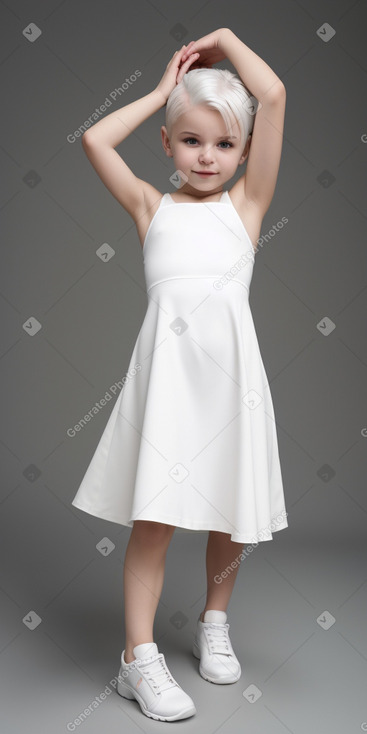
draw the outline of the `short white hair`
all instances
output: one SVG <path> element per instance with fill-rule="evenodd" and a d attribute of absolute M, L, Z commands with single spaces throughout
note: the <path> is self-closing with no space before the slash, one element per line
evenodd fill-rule
<path fill-rule="evenodd" d="M 241 135 L 240 140 L 241 146 L 244 148 L 248 135 L 252 132 L 255 115 L 249 113 L 249 98 L 255 99 L 239 77 L 227 69 L 209 68 L 197 68 L 187 72 L 169 95 L 166 105 L 166 125 L 168 137 L 171 136 L 172 128 L 177 119 L 192 107 L 202 104 L 219 111 L 225 123 L 229 134 L 233 128 L 234 121 L 238 123 Z"/>

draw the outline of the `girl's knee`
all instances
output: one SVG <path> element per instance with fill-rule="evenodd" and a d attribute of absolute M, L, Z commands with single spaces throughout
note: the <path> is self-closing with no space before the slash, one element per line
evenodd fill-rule
<path fill-rule="evenodd" d="M 150 538 L 152 539 L 152 541 L 160 539 L 169 539 L 172 535 L 176 527 L 168 524 L 151 521 L 141 520 L 135 520 L 134 522 L 133 529 L 138 536 L 145 539 Z"/>

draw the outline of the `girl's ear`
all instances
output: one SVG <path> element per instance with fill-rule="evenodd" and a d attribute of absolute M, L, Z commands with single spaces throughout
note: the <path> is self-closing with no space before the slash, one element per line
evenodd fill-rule
<path fill-rule="evenodd" d="M 168 157 L 173 157 L 169 141 L 167 130 L 165 126 L 161 126 L 161 134 L 163 147 Z"/>

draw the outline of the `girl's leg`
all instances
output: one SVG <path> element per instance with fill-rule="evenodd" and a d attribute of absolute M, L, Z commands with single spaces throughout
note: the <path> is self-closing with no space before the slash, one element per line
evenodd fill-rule
<path fill-rule="evenodd" d="M 128 663 L 135 659 L 133 652 L 133 647 L 143 643 L 153 641 L 153 629 L 154 619 L 163 586 L 166 553 L 176 526 L 148 521 L 135 521 L 133 526 L 125 555 L 123 575 L 124 579 L 125 633 L 125 661 Z"/>
<path fill-rule="evenodd" d="M 207 544 L 206 559 L 207 585 L 207 595 L 205 607 L 200 616 L 200 620 L 203 621 L 204 614 L 209 609 L 226 611 L 234 585 L 238 570 L 240 561 L 239 557 L 243 548 L 243 543 L 238 543 L 231 541 L 230 534 L 217 531 L 210 531 Z M 221 573 L 237 559 L 238 565 L 230 570 L 225 578 L 221 578 Z M 218 584 L 218 578 L 222 581 Z"/>

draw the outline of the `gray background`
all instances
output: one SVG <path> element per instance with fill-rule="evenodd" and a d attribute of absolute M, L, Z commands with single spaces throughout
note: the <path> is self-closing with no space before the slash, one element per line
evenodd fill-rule
<path fill-rule="evenodd" d="M 77 142 L 69 143 L 66 138 L 138 68 L 142 74 L 108 109 L 108 113 L 150 92 L 157 85 L 174 51 L 189 41 L 226 25 L 276 70 L 287 88 L 287 103 L 283 150 L 276 192 L 262 227 L 262 236 L 284 216 L 290 221 L 258 252 L 249 300 L 274 401 L 289 527 L 258 547 L 241 565 L 228 610 L 231 640 L 242 665 L 242 677 L 236 685 L 216 686 L 201 679 L 191 648 L 196 621 L 205 601 L 205 551 L 207 534 L 176 529 L 167 556 L 165 583 L 155 622 L 155 639 L 177 681 L 195 700 L 197 715 L 174 725 L 186 731 L 227 734 L 245 728 L 252 734 L 353 733 L 367 730 L 366 539 L 366 226 L 366 6 L 363 1 L 197 2 L 83 2 L 8 2 L 1 5 L 2 190 L 1 327 L 1 621 L 0 649 L 1 687 L 0 723 L 3 732 L 63 732 L 117 675 L 124 642 L 122 580 L 124 554 L 131 529 L 92 517 L 70 505 L 115 403 L 111 401 L 72 439 L 66 434 L 125 372 L 147 307 L 141 248 L 133 221 L 103 185 Z M 117 148 L 133 171 L 163 192 L 171 191 L 172 159 L 166 158 L 159 137 L 165 111 L 160 110 Z M 84 732 L 166 732 L 168 724 L 147 719 L 136 702 L 123 700 L 113 691 L 76 730 Z M 106 264 L 95 253 L 106 242 L 116 251 Z M 43 31 L 32 44 L 22 32 L 33 22 Z M 327 21 L 337 33 L 326 43 L 317 32 Z M 104 557 L 95 546 L 107 537 L 116 547 Z M 33 316 L 42 328 L 31 337 L 24 326 Z M 336 326 L 327 337 L 318 326 L 326 317 Z M 251 704 L 245 691 L 254 684 L 262 694 Z M 33 629 L 36 613 L 42 621 Z M 224 60 L 219 66 L 234 69 Z"/>

